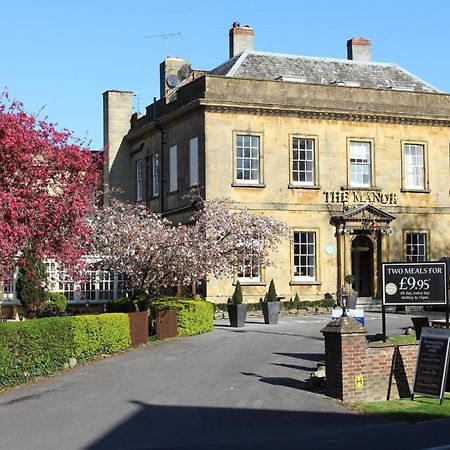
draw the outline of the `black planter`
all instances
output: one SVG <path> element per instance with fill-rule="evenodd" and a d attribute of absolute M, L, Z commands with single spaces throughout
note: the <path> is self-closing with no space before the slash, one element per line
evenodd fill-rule
<path fill-rule="evenodd" d="M 276 324 L 278 323 L 278 319 L 280 308 L 280 303 L 281 302 L 278 301 L 274 302 L 263 302 L 262 305 L 262 309 L 264 317 L 264 320 L 265 324 Z"/>
<path fill-rule="evenodd" d="M 247 304 L 228 304 L 227 306 L 230 323 L 231 327 L 244 327 L 245 323 L 247 311 Z"/>

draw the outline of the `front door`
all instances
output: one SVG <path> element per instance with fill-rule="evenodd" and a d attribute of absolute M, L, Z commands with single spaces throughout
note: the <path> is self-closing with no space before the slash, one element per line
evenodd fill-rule
<path fill-rule="evenodd" d="M 352 274 L 355 278 L 354 287 L 353 285 L 354 290 L 358 292 L 359 297 L 373 297 L 373 244 L 370 238 L 365 235 L 358 235 L 353 239 L 351 248 Z"/>

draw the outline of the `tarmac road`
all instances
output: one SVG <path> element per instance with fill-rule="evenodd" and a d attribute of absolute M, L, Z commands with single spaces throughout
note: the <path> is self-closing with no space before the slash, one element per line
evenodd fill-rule
<path fill-rule="evenodd" d="M 217 321 L 214 332 L 198 336 L 173 340 L 130 351 L 0 395 L 0 448 L 6 450 L 97 449 L 252 449 L 267 450 L 356 448 L 371 449 L 424 449 L 450 444 L 449 421 L 442 420 L 413 425 L 389 422 L 371 417 L 351 414 L 337 401 L 307 390 L 306 381 L 323 357 L 324 345 L 320 331 L 331 318 L 327 316 L 289 317 L 281 317 L 279 325 L 264 325 L 260 319 L 250 319 L 242 329 L 230 328 L 225 321 Z M 387 334 L 398 334 L 411 324 L 410 316 L 387 314 Z M 370 334 L 381 333 L 381 314 L 366 314 L 366 325 Z"/>

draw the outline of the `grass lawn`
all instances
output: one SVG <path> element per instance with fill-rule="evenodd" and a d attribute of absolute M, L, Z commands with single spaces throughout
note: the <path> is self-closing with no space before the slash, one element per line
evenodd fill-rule
<path fill-rule="evenodd" d="M 409 399 L 393 400 L 381 402 L 361 403 L 346 403 L 346 406 L 353 411 L 362 414 L 366 414 L 377 415 L 392 420 L 399 420 L 411 422 L 416 422 L 441 418 L 450 418 L 450 393 L 446 393 L 442 405 L 439 405 L 439 399 L 424 397 L 415 397 L 413 401 Z"/>
<path fill-rule="evenodd" d="M 362 414 L 366 414 L 377 415 L 392 420 L 398 420 L 412 422 L 416 422 L 441 418 L 450 418 L 450 393 L 446 393 L 442 405 L 439 404 L 439 399 L 417 396 L 413 401 L 409 398 L 398 400 L 393 400 L 380 402 L 356 403 L 346 403 L 346 406 L 353 411 Z M 415 335 L 404 335 L 392 337 L 387 339 L 387 343 L 404 344 L 417 342 Z"/>
<path fill-rule="evenodd" d="M 416 343 L 417 342 L 416 335 L 414 334 L 412 335 L 401 335 L 387 338 L 386 341 L 387 343 L 404 344 Z"/>

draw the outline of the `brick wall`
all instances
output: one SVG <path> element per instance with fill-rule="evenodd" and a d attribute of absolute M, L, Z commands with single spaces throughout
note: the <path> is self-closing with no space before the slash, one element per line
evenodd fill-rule
<path fill-rule="evenodd" d="M 366 338 L 367 330 L 360 325 L 352 318 L 339 318 L 334 320 L 322 330 L 325 340 L 326 381 L 325 390 L 327 395 L 347 402 L 362 401 L 385 401 L 388 397 L 392 399 L 411 396 L 417 353 L 418 344 L 407 344 L 397 345 L 381 343 L 368 344 Z"/>
<path fill-rule="evenodd" d="M 361 367 L 364 378 L 364 385 L 362 389 L 355 388 L 354 399 L 361 401 L 382 401 L 387 399 L 389 388 L 390 385 L 390 399 L 408 397 L 411 395 L 415 370 L 418 345 L 416 344 L 393 345 L 389 344 L 366 345 L 364 354 L 364 358 L 361 362 Z"/>

